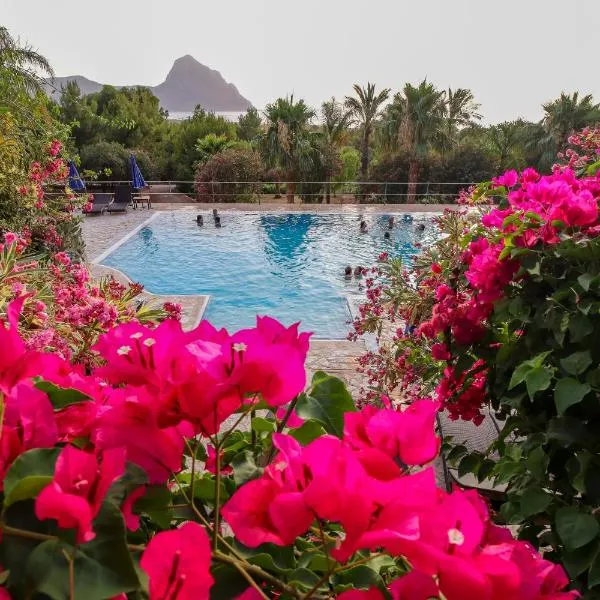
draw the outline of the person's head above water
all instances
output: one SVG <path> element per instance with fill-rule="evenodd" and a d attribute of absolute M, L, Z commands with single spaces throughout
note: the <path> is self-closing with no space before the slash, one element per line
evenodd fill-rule
<path fill-rule="evenodd" d="M 388 225 L 389 229 L 392 229 L 394 225 L 394 216 L 390 216 L 388 220 Z"/>
<path fill-rule="evenodd" d="M 386 239 L 390 239 L 390 234 L 389 232 L 385 232 L 384 234 L 384 238 Z"/>
<path fill-rule="evenodd" d="M 349 265 L 345 267 L 344 273 L 346 277 L 348 277 L 352 275 L 352 267 Z"/>
<path fill-rule="evenodd" d="M 363 231 L 367 231 L 367 225 L 365 221 L 363 219 L 360 224 L 360 230 Z"/>
<path fill-rule="evenodd" d="M 422 223 L 421 223 L 417 225 L 416 229 L 421 232 L 425 230 L 425 225 Z"/>
<path fill-rule="evenodd" d="M 199 214 L 196 218 L 197 223 L 201 225 L 203 224 L 203 216 Z"/>
<path fill-rule="evenodd" d="M 212 211 L 214 217 L 217 218 L 218 216 L 218 211 L 215 207 Z"/>
<path fill-rule="evenodd" d="M 355 267 L 354 271 L 354 275 L 355 277 L 359 277 L 362 276 L 363 272 L 363 267 L 359 265 Z"/>

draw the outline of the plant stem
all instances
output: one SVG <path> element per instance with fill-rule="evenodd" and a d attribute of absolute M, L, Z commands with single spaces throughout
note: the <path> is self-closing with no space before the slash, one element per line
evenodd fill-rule
<path fill-rule="evenodd" d="M 239 563 L 235 563 L 234 566 L 238 571 L 258 593 L 264 600 L 269 600 L 268 598 L 253 579 Z"/>
<path fill-rule="evenodd" d="M 0 522 L 0 529 L 5 535 L 43 542 L 43 541 L 58 540 L 57 536 L 50 535 L 32 531 L 12 527 Z M 127 544 L 127 548 L 131 551 L 136 552 L 145 550 L 146 546 L 142 545 Z"/>
<path fill-rule="evenodd" d="M 260 567 L 244 562 L 240 565 L 251 575 L 255 575 L 260 579 L 265 581 L 292 596 L 292 597 L 300 599 L 302 597 L 298 591 L 292 587 L 281 581 Z M 234 566 L 239 562 L 235 559 L 218 551 L 212 553 L 214 559 L 220 562 Z"/>
<path fill-rule="evenodd" d="M 276 430 L 277 434 L 282 432 L 298 402 L 299 396 L 296 396 L 290 403 L 286 412 L 283 418 L 278 425 Z M 275 455 L 275 448 L 273 445 L 267 457 L 266 463 L 262 466 L 266 466 L 271 463 Z"/>
<path fill-rule="evenodd" d="M 75 581 L 74 564 L 73 557 L 65 550 L 63 550 L 63 554 L 68 562 L 69 582 L 69 600 L 75 600 Z"/>
<path fill-rule="evenodd" d="M 215 500 L 214 520 L 213 539 L 213 552 L 218 549 L 220 507 L 220 495 L 221 473 L 221 460 L 220 445 L 217 445 L 216 449 L 216 459 L 215 457 L 216 467 Z"/>

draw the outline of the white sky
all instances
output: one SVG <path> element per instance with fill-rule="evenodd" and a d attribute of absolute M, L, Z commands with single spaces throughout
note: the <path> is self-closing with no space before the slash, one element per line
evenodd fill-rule
<path fill-rule="evenodd" d="M 557 96 L 563 90 L 593 93 L 600 102 L 600 79 L 594 63 L 600 30 L 600 0 L 211 0 L 0 0 L 0 23 L 30 43 L 50 60 L 58 76 L 80 74 L 97 81 L 119 85 L 156 85 L 164 79 L 174 60 L 187 53 L 219 72 L 259 109 L 276 97 L 293 92 L 315 107 L 333 94 L 339 98 L 351 92 L 351 84 L 370 82 L 397 90 L 407 81 L 415 83 L 426 77 L 440 87 L 467 87 L 473 90 L 488 123 L 522 117 L 536 120 L 541 117 L 541 103 Z"/>

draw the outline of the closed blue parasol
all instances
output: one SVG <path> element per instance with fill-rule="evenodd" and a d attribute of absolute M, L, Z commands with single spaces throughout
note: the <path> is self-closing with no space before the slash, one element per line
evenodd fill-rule
<path fill-rule="evenodd" d="M 132 187 L 138 190 L 146 187 L 146 183 L 137 163 L 133 152 L 130 156 L 130 164 Z"/>
<path fill-rule="evenodd" d="M 71 159 L 68 163 L 69 172 L 68 175 L 69 183 L 69 187 L 74 191 L 85 191 L 86 187 L 85 182 L 81 178 L 79 174 L 76 166 Z"/>

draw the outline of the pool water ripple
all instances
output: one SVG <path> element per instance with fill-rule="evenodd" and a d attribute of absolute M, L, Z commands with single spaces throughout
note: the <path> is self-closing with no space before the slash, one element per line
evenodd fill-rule
<path fill-rule="evenodd" d="M 385 239 L 389 215 L 374 215 L 363 217 L 368 225 L 368 233 L 359 233 L 360 217 L 355 214 L 291 213 L 274 214 L 221 212 L 222 228 L 215 228 L 211 213 L 204 213 L 204 226 L 200 227 L 195 222 L 196 211 L 178 211 L 161 214 L 101 262 L 119 269 L 154 293 L 165 294 L 206 294 L 212 296 L 204 317 L 217 326 L 234 330 L 254 325 L 256 314 L 269 314 L 288 324 L 302 320 L 302 329 L 313 331 L 318 338 L 344 338 L 349 330 L 348 298 L 363 296 L 363 283 L 356 279 L 346 280 L 343 272 L 346 265 L 367 267 L 373 265 L 381 251 L 407 258 L 415 254 L 417 241 L 424 245 L 436 238 L 430 215 L 417 215 L 410 221 L 401 214 L 395 214 L 395 225 L 389 239 Z M 425 231 L 416 230 L 419 223 L 425 224 Z"/>

